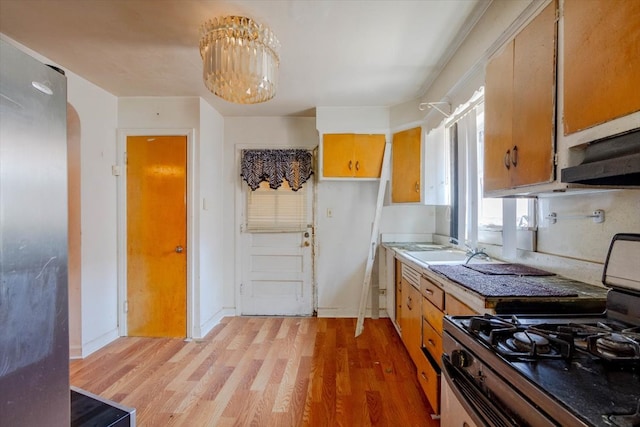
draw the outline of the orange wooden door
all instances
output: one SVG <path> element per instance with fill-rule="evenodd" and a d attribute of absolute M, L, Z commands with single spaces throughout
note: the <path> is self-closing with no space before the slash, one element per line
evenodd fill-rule
<path fill-rule="evenodd" d="M 392 187 L 392 202 L 396 203 L 415 202 L 420 202 L 421 150 L 421 127 L 406 130 L 393 135 Z"/>
<path fill-rule="evenodd" d="M 323 176 L 328 177 L 353 177 L 355 169 L 354 152 L 354 134 L 323 134 Z"/>
<path fill-rule="evenodd" d="M 381 134 L 361 135 L 357 133 L 354 137 L 354 162 L 355 176 L 362 178 L 377 178 L 381 176 L 381 172 L 386 140 L 385 135 Z"/>
<path fill-rule="evenodd" d="M 135 136 L 127 138 L 127 313 L 128 336 L 168 337 L 186 337 L 186 268 L 187 262 L 186 245 L 186 166 L 187 144 L 186 136 Z"/>

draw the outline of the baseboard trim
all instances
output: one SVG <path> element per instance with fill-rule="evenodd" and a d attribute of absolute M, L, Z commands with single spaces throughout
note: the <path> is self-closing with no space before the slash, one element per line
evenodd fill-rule
<path fill-rule="evenodd" d="M 204 337 L 225 317 L 231 317 L 235 316 L 235 309 L 223 308 L 215 314 L 198 328 L 195 329 L 193 339 L 200 339 Z"/>
<path fill-rule="evenodd" d="M 317 313 L 317 317 L 322 318 L 356 318 L 358 315 L 357 309 L 349 308 L 318 308 Z M 383 309 L 379 309 L 379 318 L 389 317 L 387 312 Z M 370 308 L 367 308 L 365 314 L 365 318 L 370 318 L 372 317 Z"/>
<path fill-rule="evenodd" d="M 88 342 L 83 344 L 81 350 L 81 358 L 85 358 L 96 351 L 100 349 L 119 338 L 119 333 L 117 327 L 106 333 Z"/>
<path fill-rule="evenodd" d="M 82 359 L 82 346 L 80 345 L 74 345 L 69 347 L 69 357 L 71 360 L 75 360 Z"/>

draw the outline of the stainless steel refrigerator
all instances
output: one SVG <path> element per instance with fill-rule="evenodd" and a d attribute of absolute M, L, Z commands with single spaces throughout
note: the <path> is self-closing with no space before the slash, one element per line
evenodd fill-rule
<path fill-rule="evenodd" d="M 67 252 L 67 222 L 66 79 L 62 73 L 37 61 L 5 41 L 0 42 L 0 426 L 70 426 Z"/>

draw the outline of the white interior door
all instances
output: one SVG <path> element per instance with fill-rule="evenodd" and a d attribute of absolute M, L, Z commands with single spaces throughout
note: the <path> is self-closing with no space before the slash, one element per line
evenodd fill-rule
<path fill-rule="evenodd" d="M 247 212 L 247 196 L 250 189 L 243 183 L 245 222 L 241 239 L 242 266 L 241 299 L 241 315 L 273 315 L 308 316 L 313 314 L 314 307 L 313 288 L 313 183 L 310 179 L 304 186 L 304 203 L 306 204 L 304 225 L 295 231 L 271 231 L 267 230 L 249 231 L 246 224 Z"/>

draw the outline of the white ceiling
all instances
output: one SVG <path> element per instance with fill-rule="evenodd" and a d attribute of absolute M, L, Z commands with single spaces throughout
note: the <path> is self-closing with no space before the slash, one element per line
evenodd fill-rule
<path fill-rule="evenodd" d="M 360 0 L 219 0 L 0 0 L 0 32 L 57 63 L 64 69 L 81 76 L 117 96 L 202 96 L 224 116 L 315 116 L 315 106 L 392 106 L 421 97 L 455 49 L 492 0 L 414 0 L 410 1 Z M 202 81 L 201 62 L 198 46 L 200 25 L 205 19 L 226 14 L 246 15 L 270 26 L 281 41 L 279 85 L 275 99 L 258 105 L 237 105 L 221 100 L 207 91 Z"/>

